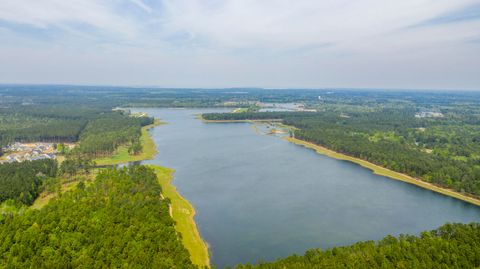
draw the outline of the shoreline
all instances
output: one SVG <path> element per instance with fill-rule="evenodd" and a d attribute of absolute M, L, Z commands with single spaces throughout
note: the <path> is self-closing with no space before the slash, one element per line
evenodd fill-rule
<path fill-rule="evenodd" d="M 469 203 L 480 207 L 480 200 L 469 196 L 464 195 L 453 190 L 440 187 L 405 174 L 393 171 L 384 167 L 380 166 L 359 158 L 354 157 L 334 151 L 322 146 L 296 138 L 284 137 L 283 139 L 294 144 L 315 150 L 319 154 L 325 155 L 335 159 L 349 161 L 357 164 L 372 171 L 372 173 L 392 179 L 401 181 L 432 191 Z"/>
<path fill-rule="evenodd" d="M 208 249 L 208 245 L 202 238 L 200 234 L 194 218 L 196 214 L 195 208 L 191 205 L 189 201 L 182 196 L 171 182 L 173 178 L 174 169 L 164 167 L 156 165 L 147 165 L 154 169 L 157 175 L 158 181 L 161 186 L 164 197 L 170 199 L 169 213 L 175 222 L 175 228 L 182 236 L 182 243 L 189 253 L 192 263 L 201 267 L 210 267 L 210 258 Z"/>
<path fill-rule="evenodd" d="M 169 214 L 175 222 L 175 230 L 182 235 L 182 243 L 189 253 L 192 263 L 202 268 L 205 267 L 210 268 L 210 257 L 208 245 L 201 236 L 194 218 L 196 211 L 192 204 L 177 191 L 176 187 L 172 184 L 173 176 L 175 170 L 170 168 L 157 165 L 146 165 L 153 168 L 157 176 L 157 179 L 162 189 L 162 193 L 163 199 L 166 198 L 170 199 L 169 210 Z M 144 150 L 145 154 L 141 154 L 137 156 L 131 156 L 137 161 L 153 159 L 158 152 L 154 141 L 149 131 L 152 128 L 165 124 L 156 118 L 154 124 L 149 125 L 142 127 L 142 133 L 141 142 L 143 148 L 150 147 L 150 150 Z M 138 157 L 145 157 L 139 160 Z"/>

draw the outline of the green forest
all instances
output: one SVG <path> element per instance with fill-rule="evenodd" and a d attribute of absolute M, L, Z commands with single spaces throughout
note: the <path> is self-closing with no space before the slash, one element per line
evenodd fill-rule
<path fill-rule="evenodd" d="M 20 163 L 12 163 L 0 164 L 0 203 L 7 200 L 13 200 L 27 205 L 31 205 L 41 192 L 44 181 L 49 178 L 53 178 L 57 176 L 57 162 L 54 160 L 47 159 L 45 160 L 28 161 Z"/>
<path fill-rule="evenodd" d="M 247 269 L 300 268 L 416 268 L 478 268 L 480 264 L 480 225 L 476 223 L 470 224 L 447 224 L 435 230 L 424 232 L 419 236 L 403 235 L 398 237 L 388 236 L 378 242 L 370 241 L 357 243 L 349 246 L 332 248 L 324 251 L 317 249 L 307 251 L 303 256 L 295 255 L 269 263 L 260 263 L 256 265 L 238 265 L 236 269 Z"/>
<path fill-rule="evenodd" d="M 31 141 L 72 142 L 78 140 L 80 134 L 90 120 L 94 119 L 99 114 L 107 111 L 103 109 L 87 106 L 77 106 L 72 110 L 72 106 L 64 105 L 49 105 L 39 104 L 24 106 L 19 106 L 15 103 L 3 108 L 0 107 L 0 144 L 6 144 L 14 141 L 27 142 Z"/>
<path fill-rule="evenodd" d="M 45 159 L 30 161 L 7 163 L 0 164 L 0 203 L 11 200 L 16 204 L 31 205 L 42 191 L 54 192 L 57 188 L 61 181 L 72 181 L 76 176 L 89 175 L 95 167 L 95 163 L 92 160 L 84 158 L 68 158 L 59 165 L 56 160 L 50 159 Z"/>
<path fill-rule="evenodd" d="M 81 183 L 73 190 L 52 201 L 40 210 L 28 210 L 23 214 L 4 219 L 0 224 L 0 267 L 4 268 L 196 268 L 190 261 L 188 252 L 181 243 L 174 227 L 174 222 L 168 212 L 168 200 L 160 200 L 161 188 L 153 170 L 144 166 L 132 166 L 122 169 L 106 169 L 100 172 L 93 183 Z"/>
<path fill-rule="evenodd" d="M 141 127 L 148 125 L 153 123 L 153 118 L 147 117 L 131 117 L 118 113 L 109 113 L 101 115 L 88 123 L 80 135 L 78 147 L 75 148 L 73 154 L 83 154 L 92 157 L 106 156 L 111 154 L 121 145 L 127 144 L 130 145 L 138 145 L 141 134 Z"/>

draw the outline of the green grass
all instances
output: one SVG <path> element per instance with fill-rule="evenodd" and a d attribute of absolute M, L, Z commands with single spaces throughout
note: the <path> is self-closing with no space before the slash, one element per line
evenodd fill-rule
<path fill-rule="evenodd" d="M 194 218 L 195 210 L 189 202 L 179 194 L 175 187 L 171 183 L 173 176 L 174 170 L 169 168 L 162 167 L 154 165 L 150 165 L 155 171 L 162 189 L 162 194 L 171 201 L 171 214 L 176 223 L 175 226 L 176 230 L 182 235 L 182 243 L 190 253 L 192 262 L 201 267 L 210 267 L 210 262 L 207 244 L 202 239 L 197 228 Z"/>
<path fill-rule="evenodd" d="M 87 184 L 94 181 L 100 169 L 93 169 L 90 174 L 77 175 L 70 177 L 58 178 L 61 182 L 59 192 L 55 191 L 51 192 L 45 190 L 38 196 L 34 202 L 29 208 L 36 209 L 41 209 L 46 205 L 54 198 L 58 197 L 59 193 L 61 194 L 71 190 L 77 186 L 79 182 L 83 180 Z"/>
<path fill-rule="evenodd" d="M 442 188 L 416 178 L 414 178 L 405 174 L 399 173 L 358 158 L 353 157 L 333 151 L 321 146 L 295 138 L 287 137 L 286 136 L 286 140 L 299 145 L 309 148 L 314 149 L 317 153 L 325 155 L 336 159 L 345 160 L 358 164 L 366 168 L 370 169 L 373 173 L 412 184 L 433 191 L 479 206 L 480 206 L 480 200 L 462 194 L 449 189 Z"/>
<path fill-rule="evenodd" d="M 58 192 L 49 192 L 43 191 L 40 195 L 34 202 L 30 207 L 30 208 L 35 209 L 40 209 L 42 208 L 49 203 L 50 200 L 58 196 Z M 64 193 L 70 190 L 78 185 L 79 181 L 73 181 L 71 182 L 65 183 L 61 185 L 60 190 L 61 193 Z"/>
<path fill-rule="evenodd" d="M 248 112 L 249 108 L 237 108 L 233 110 L 232 113 L 243 113 Z"/>
<path fill-rule="evenodd" d="M 130 162 L 146 160 L 153 159 L 157 152 L 155 143 L 149 133 L 149 129 L 155 126 L 162 124 L 160 121 L 156 120 L 154 124 L 142 127 L 140 140 L 142 147 L 142 152 L 137 155 L 129 155 L 127 146 L 120 146 L 113 155 L 109 157 L 99 158 L 95 160 L 96 164 L 100 166 L 113 165 Z"/>

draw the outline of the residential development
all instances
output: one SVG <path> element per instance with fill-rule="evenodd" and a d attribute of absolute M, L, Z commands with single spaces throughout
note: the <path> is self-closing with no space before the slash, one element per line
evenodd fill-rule
<path fill-rule="evenodd" d="M 12 144 L 4 147 L 3 146 L 2 150 L 5 154 L 0 161 L 0 163 L 7 163 L 16 162 L 31 161 L 43 159 L 54 159 L 58 153 L 57 145 L 53 143 L 45 143 L 41 142 L 35 143 L 22 143 L 16 142 Z"/>

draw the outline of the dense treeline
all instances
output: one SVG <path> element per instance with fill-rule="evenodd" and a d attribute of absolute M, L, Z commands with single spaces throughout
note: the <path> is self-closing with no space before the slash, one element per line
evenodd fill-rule
<path fill-rule="evenodd" d="M 110 169 L 102 171 L 91 185 L 80 183 L 77 188 L 64 194 L 40 210 L 28 210 L 24 214 L 5 219 L 0 225 L 0 267 L 15 268 L 167 268 L 195 268 L 190 260 L 188 251 L 184 248 L 174 227 L 174 222 L 169 214 L 168 200 L 161 200 L 161 189 L 153 170 L 144 166 L 132 166 L 118 170 Z"/>
<path fill-rule="evenodd" d="M 94 161 L 88 158 L 68 158 L 63 161 L 60 165 L 59 170 L 59 174 L 63 175 L 72 176 L 81 173 L 89 175 L 95 166 L 96 165 Z"/>
<path fill-rule="evenodd" d="M 376 243 L 372 241 L 362 242 L 349 246 L 335 248 L 323 251 L 317 249 L 308 251 L 302 256 L 296 255 L 270 263 L 263 263 L 256 265 L 238 265 L 237 269 L 270 268 L 374 268 L 478 268 L 480 264 L 480 223 L 470 224 L 447 224 L 435 230 L 423 233 L 419 236 L 402 235 L 398 238 L 388 236 Z"/>
<path fill-rule="evenodd" d="M 147 117 L 132 117 L 124 115 L 120 113 L 107 113 L 89 122 L 83 131 L 80 137 L 79 146 L 74 151 L 74 153 L 83 154 L 96 157 L 111 154 L 121 145 L 129 144 L 134 146 L 139 144 L 139 140 L 141 135 L 141 127 L 148 125 L 153 123 L 153 118 Z"/>
<path fill-rule="evenodd" d="M 72 142 L 77 141 L 82 131 L 89 121 L 97 117 L 101 113 L 109 112 L 108 110 L 97 107 L 78 105 L 74 107 L 66 105 L 31 105 L 27 106 L 13 106 L 6 108 L 0 108 L 0 144 L 7 144 L 16 141 L 25 142 L 34 141 L 57 142 Z"/>
<path fill-rule="evenodd" d="M 289 112 L 263 112 L 259 113 L 253 112 L 246 112 L 244 113 L 208 113 L 202 114 L 203 119 L 208 120 L 255 120 L 278 119 L 282 119 L 293 114 Z M 296 113 L 303 115 L 311 113 Z"/>
<path fill-rule="evenodd" d="M 10 199 L 27 205 L 31 205 L 40 193 L 43 180 L 57 176 L 57 164 L 55 160 L 45 160 L 28 161 L 20 163 L 12 163 L 0 164 L 0 203 Z"/>
<path fill-rule="evenodd" d="M 292 134 L 297 138 L 318 144 L 339 152 L 366 160 L 398 172 L 405 173 L 440 186 L 454 189 L 459 192 L 480 197 L 480 126 L 466 123 L 467 120 L 471 121 L 470 117 L 461 117 L 457 114 L 449 115 L 436 119 L 415 117 L 417 110 L 411 106 L 400 109 L 386 108 L 373 112 L 362 112 L 340 113 L 336 111 L 328 111 L 317 113 L 273 112 L 265 113 L 238 113 L 204 114 L 203 118 L 211 120 L 234 119 L 283 119 L 283 123 L 299 128 Z"/>
<path fill-rule="evenodd" d="M 0 135 L 2 140 L 2 144 L 7 144 L 15 141 L 24 142 L 34 141 L 51 142 L 73 142 L 77 140 L 80 133 L 86 124 L 86 120 L 80 120 L 38 119 L 34 125 L 28 126 L 21 128 L 5 130 L 0 131 Z"/>

